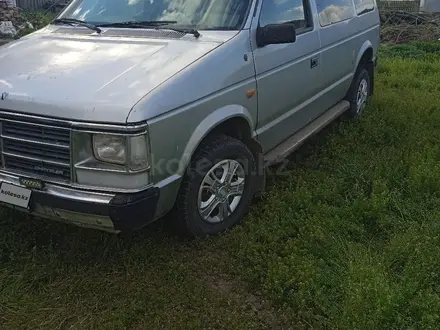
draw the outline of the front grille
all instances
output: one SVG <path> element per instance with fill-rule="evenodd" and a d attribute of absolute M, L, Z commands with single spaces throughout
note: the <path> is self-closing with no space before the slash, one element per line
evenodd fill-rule
<path fill-rule="evenodd" d="M 71 181 L 70 140 L 70 130 L 66 128 L 61 128 L 35 123 L 17 121 L 0 119 L 0 141 L 1 155 L 0 166 L 4 169 L 21 175 L 38 176 L 44 178 L 58 179 L 65 181 Z"/>

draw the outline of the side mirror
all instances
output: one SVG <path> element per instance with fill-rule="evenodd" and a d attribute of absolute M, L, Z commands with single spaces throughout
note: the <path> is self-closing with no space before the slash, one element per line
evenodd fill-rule
<path fill-rule="evenodd" d="M 270 24 L 263 27 L 258 27 L 257 32 L 256 38 L 258 47 L 263 47 L 267 45 L 273 44 L 277 44 L 294 43 L 296 40 L 296 30 L 294 24 L 283 23 L 285 24 Z"/>

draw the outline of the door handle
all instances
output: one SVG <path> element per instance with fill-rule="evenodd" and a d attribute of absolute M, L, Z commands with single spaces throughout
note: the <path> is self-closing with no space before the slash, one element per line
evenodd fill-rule
<path fill-rule="evenodd" d="M 312 58 L 311 61 L 311 68 L 314 68 L 318 66 L 319 64 L 319 58 L 320 57 L 316 56 Z"/>

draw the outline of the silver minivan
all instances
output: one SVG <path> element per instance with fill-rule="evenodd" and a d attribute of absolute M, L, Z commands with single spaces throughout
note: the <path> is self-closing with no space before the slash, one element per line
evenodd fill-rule
<path fill-rule="evenodd" d="M 0 48 L 0 203 L 38 216 L 66 221 L 79 225 L 114 232 L 140 228 L 173 211 L 173 219 L 186 234 L 197 237 L 217 234 L 238 223 L 245 213 L 254 194 L 264 190 L 266 167 L 281 161 L 309 137 L 343 113 L 359 117 L 373 89 L 380 25 L 376 0 L 74 0 L 67 8 L 47 27 Z"/>

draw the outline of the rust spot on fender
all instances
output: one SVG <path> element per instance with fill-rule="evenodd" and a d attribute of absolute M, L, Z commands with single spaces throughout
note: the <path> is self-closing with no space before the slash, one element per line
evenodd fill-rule
<path fill-rule="evenodd" d="M 250 98 L 256 95 L 256 91 L 255 89 L 252 89 L 248 90 L 246 94 L 248 98 Z"/>

